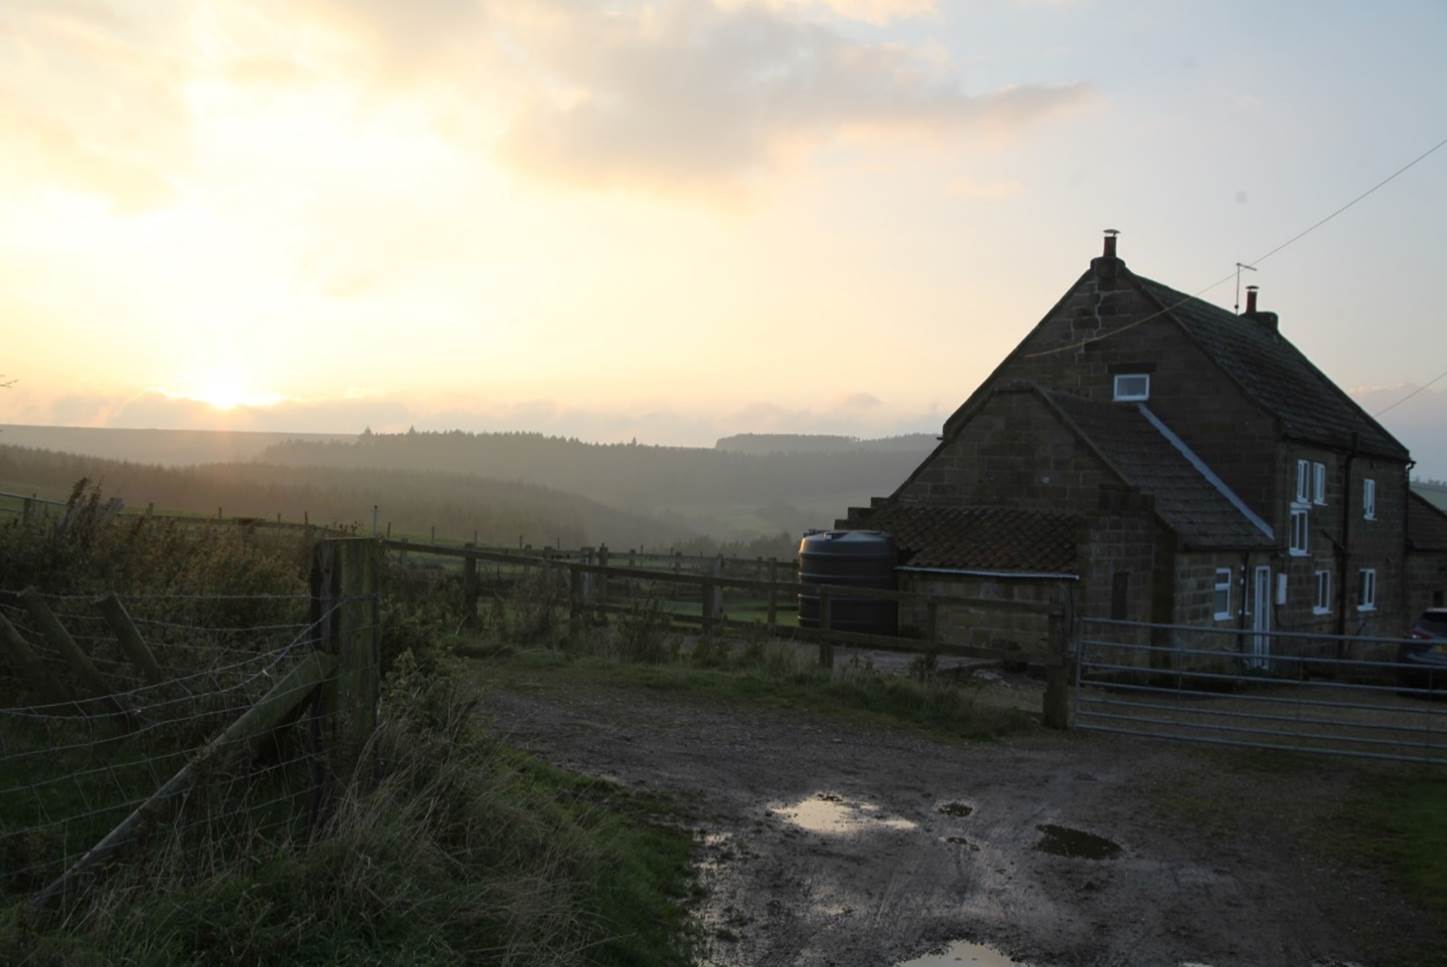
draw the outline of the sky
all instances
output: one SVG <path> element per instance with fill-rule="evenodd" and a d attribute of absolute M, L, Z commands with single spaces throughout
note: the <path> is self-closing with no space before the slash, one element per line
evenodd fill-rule
<path fill-rule="evenodd" d="M 728 432 L 830 432 L 867 436 L 935 430 L 1098 255 L 1102 228 L 1120 229 L 1120 253 L 1134 271 L 1193 293 L 1280 245 L 1447 137 L 1447 3 L 1272 3 L 1070 0 L 667 0 L 652 2 L 391 0 L 6 0 L 0 7 L 0 374 L 17 382 L 0 396 L 0 422 L 349 432 L 404 429 L 532 429 L 590 439 L 707 445 Z M 1439 294 L 1447 219 L 1447 147 L 1249 273 L 1286 333 L 1321 369 L 1376 410 L 1390 405 L 1447 370 L 1447 327 Z M 1447 476 L 1447 378 L 1382 417 L 1434 476 Z M 1203 296 L 1230 307 L 1230 281 Z"/>

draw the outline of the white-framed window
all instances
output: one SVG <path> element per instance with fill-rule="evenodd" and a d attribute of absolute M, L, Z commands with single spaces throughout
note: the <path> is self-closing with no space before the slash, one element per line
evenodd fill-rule
<path fill-rule="evenodd" d="M 1331 613 L 1331 570 L 1316 570 L 1314 573 L 1315 591 L 1313 605 L 1313 615 L 1323 615 Z"/>
<path fill-rule="evenodd" d="M 1321 462 L 1313 462 L 1312 467 L 1312 503 L 1316 505 L 1326 505 L 1326 465 Z"/>
<path fill-rule="evenodd" d="M 1149 399 L 1150 381 L 1150 374 L 1118 374 L 1114 376 L 1113 397 L 1115 401 L 1144 401 Z"/>
<path fill-rule="evenodd" d="M 1294 502 L 1303 504 L 1311 502 L 1311 462 L 1307 460 L 1296 460 L 1296 481 Z"/>
<path fill-rule="evenodd" d="M 1375 510 L 1376 481 L 1367 477 L 1363 482 L 1363 519 L 1376 520 Z"/>
<path fill-rule="evenodd" d="M 1293 507 L 1291 511 L 1290 526 L 1290 538 L 1289 551 L 1292 556 L 1306 556 L 1309 552 L 1309 510 L 1304 507 Z"/>
<path fill-rule="evenodd" d="M 1372 568 L 1359 569 L 1358 604 L 1356 608 L 1360 611 L 1376 611 L 1376 569 Z"/>
<path fill-rule="evenodd" d="M 1232 617 L 1231 604 L 1231 597 L 1233 581 L 1233 570 L 1229 568 L 1218 568 L 1215 572 L 1215 579 L 1213 605 L 1213 613 L 1216 620 L 1228 619 Z"/>

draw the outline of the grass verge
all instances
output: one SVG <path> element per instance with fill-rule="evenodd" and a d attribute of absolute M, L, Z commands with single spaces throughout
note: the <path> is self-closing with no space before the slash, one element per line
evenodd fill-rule
<path fill-rule="evenodd" d="M 501 744 L 478 726 L 475 689 L 456 678 L 421 672 L 406 654 L 398 658 L 384 696 L 384 718 L 369 753 L 378 768 L 360 770 L 355 781 L 341 789 L 328 821 L 309 837 L 302 831 L 229 830 L 226 838 L 159 837 L 60 916 L 39 920 L 26 912 L 26 897 L 11 894 L 0 917 L 0 963 L 31 965 L 273 963 L 641 965 L 667 967 L 690 963 L 691 937 L 685 905 L 691 883 L 692 840 L 665 799 L 640 797 L 612 784 L 558 771 Z"/>
<path fill-rule="evenodd" d="M 684 693 L 702 700 L 805 710 L 868 725 L 904 728 L 944 739 L 989 739 L 1038 728 L 1038 714 L 987 701 L 981 687 L 881 674 L 866 663 L 846 663 L 832 672 L 802 663 L 786 644 L 760 654 L 749 654 L 745 648 L 721 658 L 718 651 L 681 653 L 653 661 L 631 661 L 597 655 L 579 655 L 548 649 L 497 649 L 478 663 L 480 675 L 490 684 L 523 689 L 568 690 L 597 684 Z"/>

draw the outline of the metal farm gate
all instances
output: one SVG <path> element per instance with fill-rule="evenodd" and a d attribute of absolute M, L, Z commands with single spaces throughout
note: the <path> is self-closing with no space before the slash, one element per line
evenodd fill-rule
<path fill-rule="evenodd" d="M 1170 625 L 1084 617 L 1075 647 L 1076 673 L 1072 728 L 1211 744 L 1447 765 L 1447 672 L 1425 673 L 1419 665 L 1404 665 L 1396 659 L 1404 639 Z"/>

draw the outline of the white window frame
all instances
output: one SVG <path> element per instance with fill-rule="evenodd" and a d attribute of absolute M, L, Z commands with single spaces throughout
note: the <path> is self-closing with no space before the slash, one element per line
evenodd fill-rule
<path fill-rule="evenodd" d="M 1361 612 L 1376 611 L 1377 593 L 1376 568 L 1364 568 L 1358 570 L 1358 588 L 1359 602 L 1356 609 Z"/>
<path fill-rule="evenodd" d="M 1376 520 L 1376 481 L 1372 478 L 1363 478 L 1363 520 Z"/>
<path fill-rule="evenodd" d="M 1145 373 L 1121 373 L 1115 375 L 1113 381 L 1113 397 L 1114 401 L 1126 402 L 1131 401 L 1145 401 L 1149 399 L 1150 393 L 1150 375 Z M 1126 392 L 1122 390 L 1122 380 L 1137 380 L 1144 380 L 1144 389 L 1137 393 Z"/>
<path fill-rule="evenodd" d="M 1217 568 L 1215 572 L 1215 583 L 1213 593 L 1213 615 L 1215 620 L 1225 620 L 1233 617 L 1231 606 L 1232 591 L 1234 582 L 1234 573 L 1232 568 Z M 1224 590 L 1226 596 L 1224 610 L 1215 608 L 1216 595 Z"/>
<path fill-rule="evenodd" d="M 1299 458 L 1296 462 L 1296 482 L 1294 502 L 1300 504 L 1310 503 L 1311 497 L 1311 461 Z"/>
<path fill-rule="evenodd" d="M 1319 569 L 1314 572 L 1314 583 L 1315 587 L 1314 594 L 1313 615 L 1329 615 L 1331 611 L 1331 571 L 1327 569 Z"/>
<path fill-rule="evenodd" d="M 1289 544 L 1289 555 L 1296 557 L 1303 557 L 1309 554 L 1310 511 L 1306 506 L 1293 505 L 1290 511 Z"/>
<path fill-rule="evenodd" d="M 1326 465 L 1322 462 L 1312 462 L 1312 503 L 1323 507 L 1326 503 Z"/>

